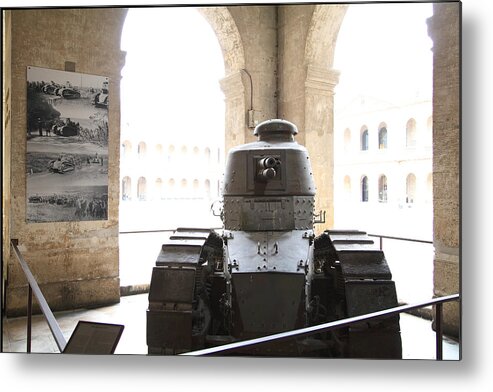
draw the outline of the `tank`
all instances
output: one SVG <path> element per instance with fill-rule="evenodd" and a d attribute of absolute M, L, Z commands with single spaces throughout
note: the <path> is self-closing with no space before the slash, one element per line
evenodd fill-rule
<path fill-rule="evenodd" d="M 296 142 L 297 127 L 288 121 L 275 119 L 260 123 L 254 131 L 258 141 L 236 147 L 229 151 L 225 170 L 221 216 L 224 228 L 219 231 L 210 229 L 178 228 L 162 246 L 152 272 L 147 313 L 147 337 L 148 353 L 152 355 L 172 355 L 297 329 L 398 306 L 395 285 L 383 252 L 375 247 L 372 240 L 365 232 L 356 230 L 327 230 L 316 237 L 314 229 L 316 223 L 315 204 L 316 189 L 307 149 Z M 399 315 L 378 319 L 306 338 L 242 348 L 233 355 L 351 358 L 402 358 Z"/>

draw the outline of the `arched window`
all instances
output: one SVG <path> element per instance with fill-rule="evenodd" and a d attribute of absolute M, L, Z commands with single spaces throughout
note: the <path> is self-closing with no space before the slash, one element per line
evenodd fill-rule
<path fill-rule="evenodd" d="M 145 158 L 146 152 L 147 147 L 145 142 L 140 142 L 138 145 L 138 155 L 139 159 L 141 159 Z"/>
<path fill-rule="evenodd" d="M 416 137 L 417 139 L 416 130 L 416 122 L 414 118 L 410 118 L 412 119 L 409 119 L 406 125 L 406 146 L 409 147 L 415 147 L 416 145 Z"/>
<path fill-rule="evenodd" d="M 140 177 L 138 180 L 137 192 L 137 196 L 139 201 L 145 201 L 147 196 L 146 197 L 147 190 L 147 186 L 145 177 Z"/>
<path fill-rule="evenodd" d="M 158 157 L 158 159 L 162 159 L 163 153 L 163 146 L 161 144 L 157 144 L 156 147 L 156 154 Z"/>
<path fill-rule="evenodd" d="M 208 179 L 206 179 L 204 184 L 205 188 L 206 195 L 209 199 L 211 195 L 210 183 L 210 180 Z"/>
<path fill-rule="evenodd" d="M 157 200 L 163 199 L 164 198 L 163 187 L 163 183 L 161 178 L 157 178 L 155 184 L 155 195 Z"/>
<path fill-rule="evenodd" d="M 427 177 L 427 187 L 426 202 L 431 202 L 433 198 L 433 177 L 432 173 L 429 173 Z"/>
<path fill-rule="evenodd" d="M 206 161 L 209 162 L 211 157 L 211 151 L 209 147 L 206 147 L 205 149 L 205 153 Z"/>
<path fill-rule="evenodd" d="M 407 176 L 406 181 L 406 203 L 413 203 L 415 202 L 416 192 L 416 179 L 415 175 L 411 173 Z"/>
<path fill-rule="evenodd" d="M 363 126 L 361 130 L 361 150 L 363 151 L 367 151 L 369 148 L 369 135 L 368 130 L 366 126 Z"/>
<path fill-rule="evenodd" d="M 193 149 L 193 152 L 194 158 L 197 158 L 199 154 L 199 149 L 196 145 Z"/>
<path fill-rule="evenodd" d="M 363 176 L 361 180 L 361 201 L 364 202 L 368 202 L 369 199 L 368 194 L 369 194 L 368 189 L 368 178 L 367 176 Z"/>
<path fill-rule="evenodd" d="M 131 185 L 131 178 L 127 176 L 125 176 L 122 180 L 122 201 L 131 200 L 131 190 L 132 192 Z"/>
<path fill-rule="evenodd" d="M 379 149 L 387 149 L 387 128 L 385 123 L 381 123 L 379 127 L 378 135 L 378 139 Z"/>
<path fill-rule="evenodd" d="M 387 201 L 387 178 L 385 175 L 381 175 L 379 178 L 378 184 L 379 194 L 379 202 L 384 203 L 388 202 Z"/>
<path fill-rule="evenodd" d="M 169 145 L 168 148 L 168 163 L 170 163 L 174 161 L 175 157 L 175 146 L 173 145 Z"/>
<path fill-rule="evenodd" d="M 167 193 L 172 197 L 176 196 L 175 195 L 175 180 L 172 178 L 171 177 L 168 181 L 167 188 Z"/>
<path fill-rule="evenodd" d="M 186 145 L 182 145 L 178 156 L 178 160 L 180 163 L 180 164 L 184 166 L 188 164 L 188 156 L 187 158 L 188 153 L 188 149 Z"/>
<path fill-rule="evenodd" d="M 194 196 L 197 196 L 196 193 L 197 192 L 199 191 L 199 181 L 198 179 L 194 179 L 193 182 L 193 186 Z"/>
<path fill-rule="evenodd" d="M 122 144 L 123 150 L 123 156 L 125 157 L 129 157 L 131 153 L 132 147 L 131 142 L 128 140 L 127 140 Z"/>
<path fill-rule="evenodd" d="M 426 141 L 427 145 L 432 145 L 433 137 L 433 120 L 432 116 L 429 116 L 427 120 L 427 132 Z"/>
<path fill-rule="evenodd" d="M 351 193 L 351 181 L 349 176 L 347 174 L 344 178 L 344 193 L 347 195 Z"/>
<path fill-rule="evenodd" d="M 351 140 L 351 132 L 349 128 L 346 128 L 344 132 L 344 150 L 346 151 L 350 150 Z"/>

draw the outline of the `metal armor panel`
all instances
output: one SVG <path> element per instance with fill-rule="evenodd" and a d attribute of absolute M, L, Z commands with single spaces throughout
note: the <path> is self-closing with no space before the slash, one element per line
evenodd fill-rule
<path fill-rule="evenodd" d="M 308 262 L 310 246 L 310 237 L 312 233 L 310 230 L 306 231 L 293 230 L 286 232 L 269 231 L 265 232 L 245 232 L 239 231 L 229 232 L 229 236 L 227 244 L 228 263 L 232 266 L 232 273 L 245 272 L 265 272 L 270 271 L 298 273 L 305 274 L 305 266 Z"/>

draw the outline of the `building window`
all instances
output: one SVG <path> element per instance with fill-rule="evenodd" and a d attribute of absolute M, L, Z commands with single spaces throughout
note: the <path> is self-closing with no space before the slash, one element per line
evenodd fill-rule
<path fill-rule="evenodd" d="M 131 200 L 131 178 L 127 176 L 125 176 L 122 181 L 122 201 Z"/>
<path fill-rule="evenodd" d="M 139 201 L 145 201 L 146 199 L 147 186 L 145 177 L 140 177 L 138 181 L 137 190 L 137 196 Z"/>
<path fill-rule="evenodd" d="M 369 148 L 369 136 L 368 129 L 365 127 L 363 127 L 361 133 L 361 150 L 363 151 L 367 151 Z"/>
<path fill-rule="evenodd" d="M 138 155 L 139 159 L 141 159 L 145 158 L 146 152 L 146 143 L 144 142 L 140 142 L 138 145 Z"/>
<path fill-rule="evenodd" d="M 344 178 L 344 191 L 346 195 L 349 195 L 351 192 L 351 181 L 349 176 L 347 174 Z"/>
<path fill-rule="evenodd" d="M 379 149 L 387 149 L 387 128 L 385 124 L 381 124 L 379 127 L 378 138 Z"/>
<path fill-rule="evenodd" d="M 416 135 L 416 123 L 415 119 L 411 118 L 412 119 L 409 119 L 406 125 L 406 146 L 409 147 L 415 147 L 416 145 L 416 140 L 417 136 Z"/>
<path fill-rule="evenodd" d="M 157 200 L 163 199 L 164 197 L 163 191 L 163 187 L 162 185 L 163 183 L 161 178 L 157 178 L 155 184 L 155 195 Z"/>
<path fill-rule="evenodd" d="M 379 202 L 384 203 L 388 202 L 387 201 L 387 179 L 385 175 L 381 175 L 379 178 L 378 184 L 379 194 Z"/>
<path fill-rule="evenodd" d="M 211 197 L 210 180 L 208 179 L 206 179 L 204 184 L 205 188 L 206 195 L 209 199 Z"/>
<path fill-rule="evenodd" d="M 368 178 L 367 176 L 363 176 L 361 180 L 361 201 L 364 202 L 368 202 L 369 198 L 368 197 Z"/>
<path fill-rule="evenodd" d="M 344 149 L 345 151 L 349 151 L 350 150 L 351 138 L 351 132 L 349 128 L 346 128 L 344 132 Z"/>
<path fill-rule="evenodd" d="M 130 141 L 126 140 L 122 145 L 123 149 L 123 156 L 125 157 L 129 157 L 132 149 L 132 146 Z"/>
<path fill-rule="evenodd" d="M 174 196 L 175 189 L 174 188 L 175 184 L 175 180 L 172 178 L 171 177 L 168 181 L 167 191 L 170 196 Z"/>
<path fill-rule="evenodd" d="M 168 163 L 172 163 L 174 161 L 175 157 L 175 149 L 174 145 L 169 145 L 168 150 Z"/>
<path fill-rule="evenodd" d="M 433 137 L 433 120 L 432 116 L 429 116 L 427 120 L 427 132 L 426 141 L 427 145 L 432 145 Z"/>
<path fill-rule="evenodd" d="M 415 202 L 416 192 L 416 179 L 415 175 L 411 173 L 407 176 L 406 183 L 406 203 L 413 203 Z"/>
<path fill-rule="evenodd" d="M 161 144 L 157 144 L 156 147 L 156 153 L 159 159 L 162 159 L 163 153 L 163 146 Z"/>
<path fill-rule="evenodd" d="M 433 177 L 432 173 L 429 173 L 427 177 L 427 189 L 426 202 L 431 202 L 433 197 Z"/>

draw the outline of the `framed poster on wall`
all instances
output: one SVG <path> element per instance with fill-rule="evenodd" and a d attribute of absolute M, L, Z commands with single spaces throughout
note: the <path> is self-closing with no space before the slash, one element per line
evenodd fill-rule
<path fill-rule="evenodd" d="M 26 217 L 27 223 L 42 222 L 53 222 L 106 220 L 108 215 L 108 130 L 109 78 L 105 77 L 29 66 L 27 70 L 27 131 L 26 166 L 27 200 Z"/>

